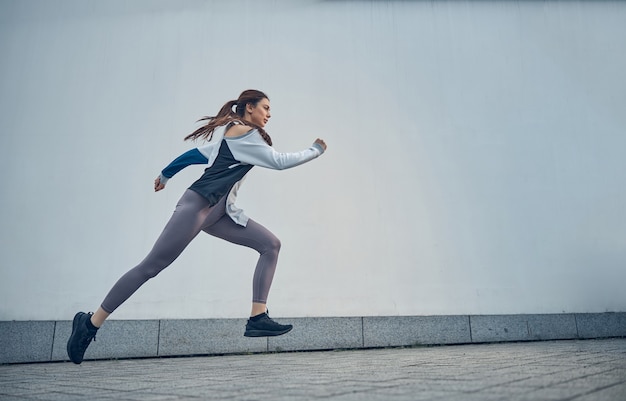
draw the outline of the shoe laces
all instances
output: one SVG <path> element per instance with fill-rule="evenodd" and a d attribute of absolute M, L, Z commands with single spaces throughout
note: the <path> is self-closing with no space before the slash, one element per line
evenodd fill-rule
<path fill-rule="evenodd" d="M 84 353 L 92 340 L 96 342 L 96 332 L 91 330 L 87 329 L 87 335 L 81 338 L 80 343 L 80 351 Z"/>
<path fill-rule="evenodd" d="M 262 319 L 263 320 L 264 320 L 268 323 L 275 326 L 281 326 L 280 324 L 273 320 L 270 316 L 266 314 Z"/>

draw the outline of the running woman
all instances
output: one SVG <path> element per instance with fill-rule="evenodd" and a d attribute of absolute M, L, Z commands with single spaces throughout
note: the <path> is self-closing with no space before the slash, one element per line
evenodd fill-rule
<path fill-rule="evenodd" d="M 297 166 L 317 158 L 327 149 L 324 140 L 316 139 L 311 147 L 299 152 L 281 153 L 272 149 L 272 141 L 264 128 L 271 116 L 269 99 L 263 92 L 256 90 L 246 90 L 235 100 L 227 102 L 215 116 L 201 118 L 206 124 L 187 136 L 185 140 L 203 139 L 207 142 L 179 156 L 164 168 L 153 184 L 155 192 L 164 189 L 167 181 L 184 168 L 193 164 L 208 164 L 203 175 L 184 192 L 167 224 L 148 255 L 142 262 L 122 276 L 112 288 L 95 313 L 78 312 L 73 319 L 72 332 L 67 344 L 67 350 L 70 360 L 78 365 L 82 362 L 86 350 L 104 321 L 144 283 L 158 274 L 172 263 L 201 231 L 233 243 L 254 249 L 260 253 L 253 277 L 252 309 L 245 328 L 244 336 L 251 337 L 276 336 L 289 332 L 294 326 L 279 324 L 268 316 L 266 304 L 274 274 L 281 244 L 278 238 L 267 229 L 247 216 L 234 205 L 238 190 L 247 173 L 255 166 L 281 170 Z"/>

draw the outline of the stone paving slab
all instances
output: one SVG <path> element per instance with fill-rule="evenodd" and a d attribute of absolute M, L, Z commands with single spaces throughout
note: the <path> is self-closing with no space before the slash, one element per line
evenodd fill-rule
<path fill-rule="evenodd" d="M 4 321 L 0 323 L 0 363 L 5 362 L 37 362 L 50 360 L 53 344 L 55 325 L 54 321 Z"/>
<path fill-rule="evenodd" d="M 191 355 L 257 352 L 267 352 L 267 338 L 247 338 L 242 335 L 245 330 L 246 319 L 213 319 L 209 320 L 167 320 L 161 322 L 158 356 Z"/>
<path fill-rule="evenodd" d="M 468 316 L 398 316 L 394 317 L 363 317 L 363 335 L 365 347 L 376 347 L 444 344 L 458 344 L 471 342 Z"/>
<path fill-rule="evenodd" d="M 287 335 L 268 338 L 268 349 L 271 351 L 297 351 L 354 348 L 361 348 L 363 345 L 363 338 L 361 333 L 362 327 L 362 323 L 361 318 L 356 317 L 348 318 L 320 318 L 275 319 L 279 322 L 289 323 L 294 325 L 293 330 Z"/>
<path fill-rule="evenodd" d="M 575 314 L 538 314 L 533 315 L 521 315 L 526 316 L 528 325 L 528 332 L 529 340 L 547 340 L 570 339 L 574 339 L 578 338 L 578 334 Z"/>
<path fill-rule="evenodd" d="M 576 315 L 578 330 L 579 334 L 579 338 L 598 338 L 607 337 L 626 336 L 626 313 L 622 312 L 617 312 L 613 313 L 605 313 L 599 314 L 595 313 L 581 314 Z"/>
<path fill-rule="evenodd" d="M 98 331 L 95 342 L 86 350 L 85 359 L 152 357 L 158 356 L 159 320 L 109 320 L 103 329 Z M 56 323 L 52 356 L 51 360 L 68 360 L 66 348 L 72 328 L 72 321 L 61 321 Z"/>
<path fill-rule="evenodd" d="M 579 338 L 577 324 L 577 315 L 571 314 L 532 314 L 526 315 L 523 314 L 519 315 L 478 315 L 469 317 L 470 321 L 472 342 L 524 341 L 549 340 L 564 339 L 572 339 Z M 594 338 L 591 336 L 583 338 Z M 608 337 L 600 335 L 599 337 Z M 616 323 L 620 322 L 619 318 Z"/>
<path fill-rule="evenodd" d="M 66 362 L 0 365 L 0 399 L 5 400 L 184 400 L 322 400 L 345 401 L 355 400 L 440 401 L 619 401 L 626 400 L 626 338 L 614 339 L 519 342 L 347 350 L 343 351 L 290 352 L 216 356 L 85 361 L 81 366 Z"/>

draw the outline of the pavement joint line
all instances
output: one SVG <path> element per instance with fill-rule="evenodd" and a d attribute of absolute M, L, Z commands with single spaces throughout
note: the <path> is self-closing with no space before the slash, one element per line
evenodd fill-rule
<path fill-rule="evenodd" d="M 573 396 L 573 397 L 562 401 L 567 401 L 574 400 L 577 398 L 595 393 L 621 384 L 624 384 L 623 380 L 622 382 L 612 383 L 612 384 L 593 389 L 585 393 L 579 395 Z"/>
<path fill-rule="evenodd" d="M 361 346 L 364 347 L 365 347 L 365 336 L 364 331 L 365 333 L 364 322 L 364 317 L 362 317 L 360 318 L 361 328 Z"/>
<path fill-rule="evenodd" d="M 55 321 L 53 326 L 52 337 L 52 341 L 50 345 L 50 358 L 48 359 L 52 360 L 53 358 L 54 347 L 56 332 L 56 328 L 57 322 Z"/>

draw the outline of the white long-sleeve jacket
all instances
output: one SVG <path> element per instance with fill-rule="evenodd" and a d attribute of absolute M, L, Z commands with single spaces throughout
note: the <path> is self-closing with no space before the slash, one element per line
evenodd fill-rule
<path fill-rule="evenodd" d="M 228 125 L 216 128 L 211 139 L 206 144 L 188 151 L 178 157 L 162 170 L 160 178 L 162 184 L 186 167 L 193 164 L 207 164 L 204 174 L 188 188 L 208 199 L 211 205 L 217 204 L 223 196 L 228 196 L 226 203 L 226 213 L 239 225 L 246 226 L 248 218 L 243 211 L 234 205 L 239 188 L 249 170 L 254 166 L 258 166 L 280 170 L 294 167 L 309 161 L 321 155 L 324 151 L 323 147 L 315 142 L 311 147 L 299 152 L 287 153 L 277 152 L 265 142 L 257 129 L 253 129 L 241 136 L 235 137 L 223 137 Z"/>

